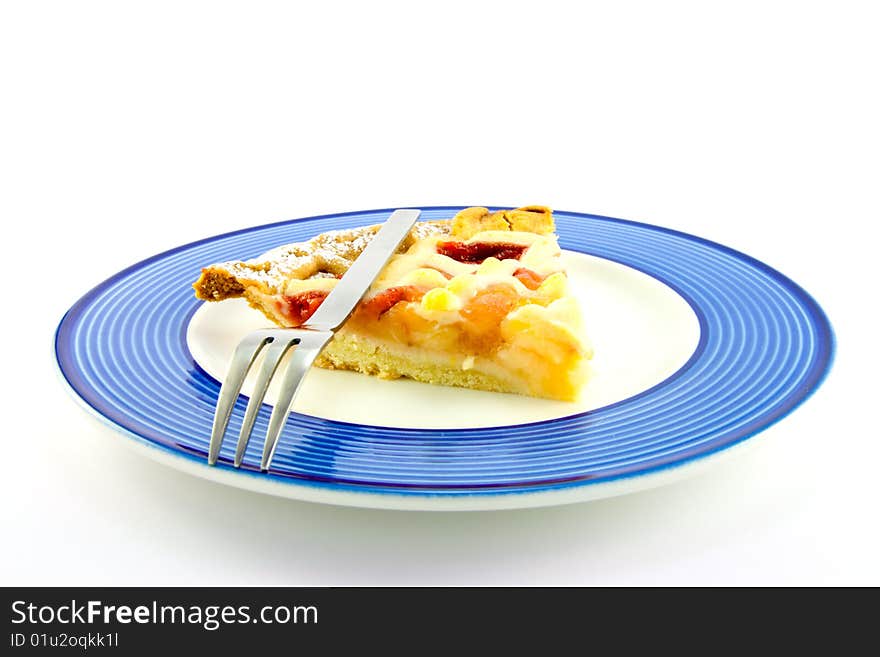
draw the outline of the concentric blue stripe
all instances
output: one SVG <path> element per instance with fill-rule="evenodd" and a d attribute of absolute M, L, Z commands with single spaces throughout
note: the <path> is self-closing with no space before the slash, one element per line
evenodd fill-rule
<path fill-rule="evenodd" d="M 450 430 L 426 430 L 363 426 L 296 414 L 289 418 L 268 477 L 293 484 L 380 493 L 445 496 L 531 492 L 577 486 L 642 475 L 704 457 L 746 439 L 791 411 L 818 386 L 831 364 L 834 346 L 831 328 L 822 310 L 806 292 L 780 273 L 743 254 L 696 237 L 649 225 L 579 213 L 555 212 L 561 247 L 613 260 L 647 273 L 670 286 L 689 302 L 700 321 L 701 341 L 689 361 L 670 378 L 643 393 L 600 409 L 564 418 L 517 426 Z M 254 257 L 281 244 L 307 239 L 321 232 L 382 222 L 390 209 L 318 217 L 252 228 L 199 241 L 156 256 L 120 272 L 86 294 L 65 315 L 56 333 L 56 352 L 61 371 L 75 392 L 100 415 L 151 445 L 204 461 L 219 385 L 196 364 L 185 343 L 186 328 L 198 305 L 190 286 L 205 263 Z M 243 468 L 259 471 L 260 441 L 251 441 Z M 229 435 L 237 435 L 247 402 L 239 398 L 231 417 Z M 423 219 L 448 218 L 461 207 L 423 208 Z M 230 468 L 235 440 L 225 441 L 219 467 Z M 264 406 L 256 420 L 256 436 L 265 433 L 270 410 Z"/>

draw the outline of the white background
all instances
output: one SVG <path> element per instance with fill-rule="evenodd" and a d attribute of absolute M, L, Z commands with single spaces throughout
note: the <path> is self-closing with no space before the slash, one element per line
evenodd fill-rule
<path fill-rule="evenodd" d="M 607 3 L 603 8 L 553 2 L 422 3 L 4 3 L 0 16 L 0 211 L 3 223 L 2 498 L 1 584 L 479 584 L 878 584 L 878 344 L 877 280 L 878 168 L 877 25 L 868 3 Z M 826 309 L 839 339 L 836 365 L 823 387 L 800 409 L 756 439 L 760 447 L 683 483 L 614 499 L 540 510 L 449 514 L 382 512 L 292 502 L 230 489 L 173 471 L 141 457 L 74 403 L 55 373 L 50 339 L 63 312 L 88 288 L 133 262 L 188 241 L 257 224 L 336 211 L 441 204 L 517 205 L 530 203 L 639 220 L 690 232 L 750 253 L 801 283 Z"/>

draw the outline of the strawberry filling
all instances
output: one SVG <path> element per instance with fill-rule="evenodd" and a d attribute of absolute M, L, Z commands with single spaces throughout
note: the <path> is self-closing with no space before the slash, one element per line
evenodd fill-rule
<path fill-rule="evenodd" d="M 374 316 L 379 317 L 401 301 L 419 301 L 424 295 L 424 290 L 416 286 L 410 285 L 404 286 L 397 286 L 386 289 L 361 304 L 361 310 Z"/>
<path fill-rule="evenodd" d="M 527 247 L 523 245 L 481 242 L 468 243 L 451 241 L 437 243 L 437 252 L 460 262 L 478 264 L 490 257 L 494 257 L 500 260 L 509 259 L 519 259 Z"/>
<path fill-rule="evenodd" d="M 315 290 L 300 293 L 295 295 L 285 295 L 277 302 L 279 312 L 289 321 L 291 326 L 296 327 L 306 322 L 317 309 L 326 297 L 329 292 L 325 290 Z"/>

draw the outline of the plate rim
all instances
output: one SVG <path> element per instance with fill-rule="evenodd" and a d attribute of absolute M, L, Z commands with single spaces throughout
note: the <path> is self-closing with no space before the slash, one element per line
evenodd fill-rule
<path fill-rule="evenodd" d="M 376 213 L 390 212 L 398 208 L 381 208 L 318 215 L 249 226 L 206 237 L 171 248 L 136 262 L 108 277 L 85 292 L 64 312 L 54 332 L 53 348 L 56 371 L 75 400 L 93 416 L 130 439 L 155 460 L 207 479 L 266 494 L 326 503 L 375 508 L 424 510 L 467 510 L 515 508 L 561 504 L 612 496 L 664 484 L 671 472 L 693 472 L 697 464 L 717 461 L 716 457 L 743 445 L 794 411 L 819 389 L 833 367 L 837 343 L 833 326 L 821 306 L 810 293 L 789 277 L 752 256 L 705 238 L 655 224 L 588 213 L 556 210 L 560 214 L 633 226 L 679 237 L 718 250 L 760 270 L 784 286 L 804 303 L 810 322 L 825 339 L 818 342 L 823 353 L 816 358 L 814 373 L 795 390 L 785 406 L 756 420 L 755 425 L 720 445 L 714 445 L 666 463 L 659 463 L 636 472 L 622 473 L 597 479 L 588 476 L 502 487 L 424 490 L 404 487 L 397 489 L 376 484 L 359 484 L 336 480 L 327 481 L 253 472 L 248 469 L 211 468 L 193 453 L 147 439 L 102 413 L 87 400 L 70 380 L 61 363 L 59 348 L 62 330 L 69 318 L 116 281 L 154 262 L 199 245 L 259 230 L 306 221 L 329 220 Z M 619 263 L 637 270 L 668 286 L 688 303 L 700 322 L 700 340 L 694 352 L 682 366 L 668 377 L 645 391 L 602 407 L 607 409 L 630 401 L 668 384 L 691 367 L 703 350 L 705 337 L 703 312 L 690 296 L 674 284 L 630 263 Z M 423 211 L 456 211 L 469 206 L 416 206 Z M 555 423 L 564 417 L 506 426 L 507 428 Z M 470 431 L 475 429 L 410 429 L 414 433 Z M 399 500 L 421 500 L 425 503 L 403 504 Z M 511 503 L 497 503 L 499 498 L 510 499 Z M 359 427 L 372 425 L 338 422 Z M 571 418 L 598 410 L 565 416 Z M 521 503 L 532 496 L 535 500 L 527 504 Z M 506 206 L 488 206 L 491 211 Z M 540 485 L 540 490 L 527 490 Z"/>

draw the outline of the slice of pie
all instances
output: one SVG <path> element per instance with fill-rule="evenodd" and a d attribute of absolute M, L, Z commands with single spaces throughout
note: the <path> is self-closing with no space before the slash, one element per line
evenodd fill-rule
<path fill-rule="evenodd" d="M 579 307 L 569 292 L 567 277 L 561 265 L 552 212 L 546 207 L 533 206 L 494 212 L 480 206 L 462 210 L 450 220 L 419 222 L 315 363 L 322 367 L 357 371 L 385 378 L 407 377 L 424 382 L 564 400 L 575 400 L 586 378 L 591 349 L 583 333 Z M 377 226 L 323 233 L 309 241 L 281 246 L 253 260 L 215 264 L 205 268 L 194 285 L 197 297 L 211 302 L 241 296 L 281 327 L 296 327 L 306 322 L 376 232 Z"/>

